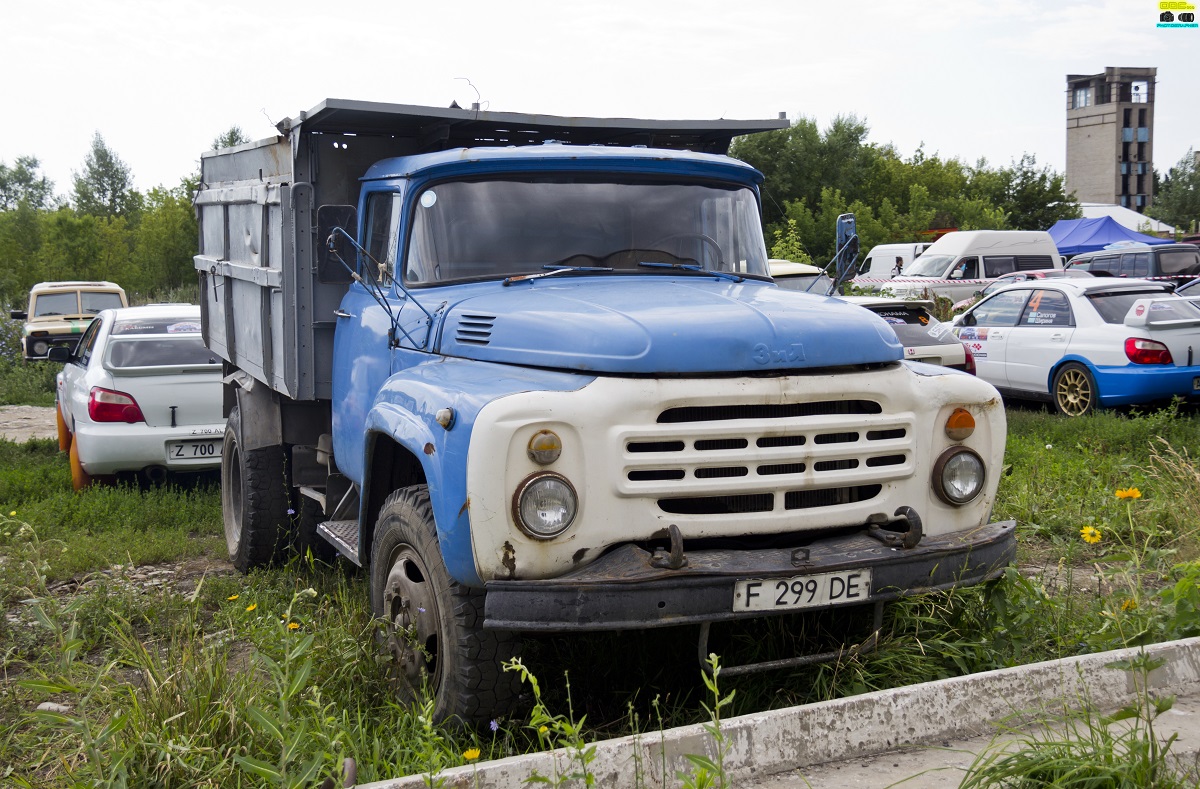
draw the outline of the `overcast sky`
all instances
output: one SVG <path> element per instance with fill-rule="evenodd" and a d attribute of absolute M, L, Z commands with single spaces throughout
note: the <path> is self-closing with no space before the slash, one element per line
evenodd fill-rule
<path fill-rule="evenodd" d="M 838 114 L 856 114 L 868 123 L 872 143 L 892 143 L 907 158 L 923 143 L 926 153 L 1005 166 L 1026 152 L 1061 172 L 1065 166 L 1065 76 L 1102 72 L 1106 66 L 1157 66 L 1154 166 L 1164 173 L 1192 147 L 1200 147 L 1200 29 L 1157 29 L 1158 0 L 1029 1 L 919 0 L 843 3 L 796 0 L 568 0 L 511 2 L 375 0 L 260 2 L 253 0 L 28 0 L 6 3 L 0 23 L 0 161 L 11 166 L 18 155 L 35 155 L 60 194 L 68 194 L 97 131 L 131 169 L 138 189 L 177 185 L 215 138 L 235 124 L 252 140 L 274 135 L 274 123 L 331 97 L 435 106 L 481 101 L 486 110 L 564 115 L 686 119 L 812 117 L 824 128 Z"/>

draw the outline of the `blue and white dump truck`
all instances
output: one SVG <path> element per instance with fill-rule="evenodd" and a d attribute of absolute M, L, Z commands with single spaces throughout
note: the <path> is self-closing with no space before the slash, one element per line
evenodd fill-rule
<path fill-rule="evenodd" d="M 278 137 L 204 154 L 196 206 L 200 224 L 199 274 L 205 342 L 226 361 L 222 501 L 229 553 L 241 572 L 269 563 L 288 550 L 336 551 L 369 572 L 371 603 L 398 676 L 437 695 L 435 716 L 478 723 L 506 710 L 520 686 L 500 664 L 519 653 L 521 634 L 697 625 L 703 655 L 713 622 L 851 605 L 881 605 L 899 596 L 994 578 L 1015 553 L 1013 522 L 990 522 L 1005 443 L 1005 416 L 996 390 L 972 376 L 902 360 L 904 351 L 883 319 L 839 300 L 781 289 L 770 279 L 760 219 L 760 172 L 725 155 L 732 137 L 786 126 L 786 121 L 673 121 L 571 118 L 331 100 L 278 125 Z"/>

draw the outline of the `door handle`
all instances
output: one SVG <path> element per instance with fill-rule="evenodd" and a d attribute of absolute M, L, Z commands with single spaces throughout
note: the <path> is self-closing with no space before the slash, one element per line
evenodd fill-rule
<path fill-rule="evenodd" d="M 356 316 L 343 310 L 339 309 L 334 310 L 334 315 L 339 318 L 352 318 Z"/>

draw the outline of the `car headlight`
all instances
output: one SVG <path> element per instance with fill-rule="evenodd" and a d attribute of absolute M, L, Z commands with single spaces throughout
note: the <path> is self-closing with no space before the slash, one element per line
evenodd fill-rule
<path fill-rule="evenodd" d="M 519 486 L 513 498 L 513 516 L 517 524 L 526 534 L 535 539 L 546 540 L 558 536 L 569 528 L 577 512 L 578 501 L 576 491 L 566 478 L 554 473 L 543 472 L 527 477 Z"/>
<path fill-rule="evenodd" d="M 983 460 L 977 453 L 967 447 L 957 446 L 949 449 L 940 456 L 934 466 L 932 484 L 934 491 L 943 502 L 956 506 L 961 506 L 976 498 L 983 489 L 986 478 L 986 472 Z"/>
<path fill-rule="evenodd" d="M 41 340 L 39 340 L 32 343 L 32 355 L 39 356 L 47 355 L 48 349 L 48 342 Z"/>

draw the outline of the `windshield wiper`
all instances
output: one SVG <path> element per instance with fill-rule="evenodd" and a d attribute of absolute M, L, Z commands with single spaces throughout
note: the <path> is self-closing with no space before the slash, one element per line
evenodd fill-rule
<path fill-rule="evenodd" d="M 735 282 L 743 282 L 745 278 L 741 276 L 721 271 L 706 269 L 697 264 L 655 262 L 647 261 L 638 262 L 639 267 L 662 268 L 666 268 L 691 272 L 706 276 L 711 276 L 719 278 L 731 280 Z"/>
<path fill-rule="evenodd" d="M 507 286 L 516 282 L 531 280 L 567 273 L 585 273 L 608 272 L 614 271 L 611 267 L 591 266 L 564 266 L 552 264 L 548 264 L 542 267 L 548 270 L 541 273 L 518 275 L 507 277 L 502 281 L 502 285 Z"/>

